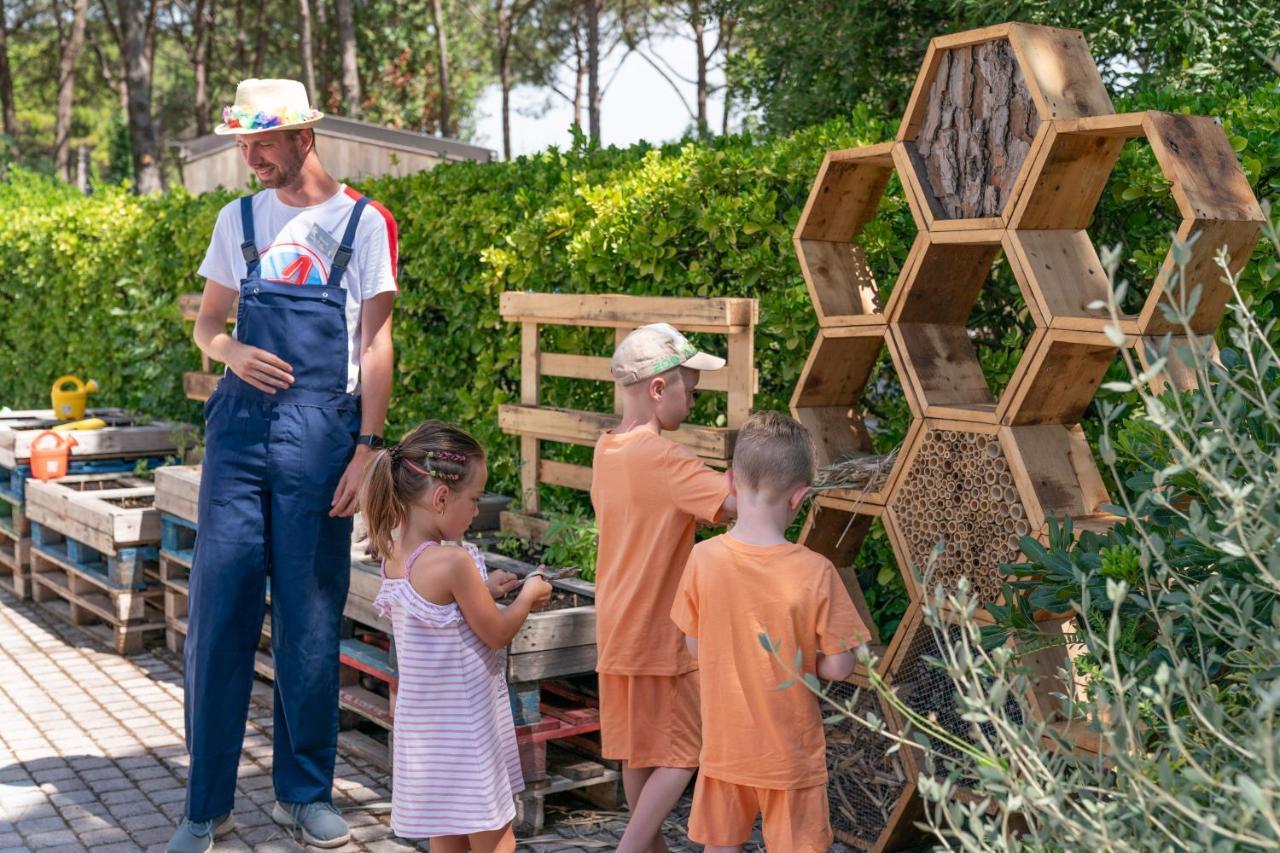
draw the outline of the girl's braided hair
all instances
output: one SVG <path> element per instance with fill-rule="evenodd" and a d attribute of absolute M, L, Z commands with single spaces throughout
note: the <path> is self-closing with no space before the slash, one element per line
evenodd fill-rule
<path fill-rule="evenodd" d="M 435 485 L 443 484 L 454 490 L 466 483 L 484 460 L 484 450 L 474 438 L 459 428 L 437 421 L 426 421 L 414 429 L 397 444 L 377 452 L 368 469 L 361 491 L 361 506 L 370 539 L 377 553 L 384 556 L 392 551 L 394 530 L 406 519 L 409 506 Z"/>

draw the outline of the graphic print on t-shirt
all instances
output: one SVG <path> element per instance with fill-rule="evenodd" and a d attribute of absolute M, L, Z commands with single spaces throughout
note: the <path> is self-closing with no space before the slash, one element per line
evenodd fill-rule
<path fill-rule="evenodd" d="M 329 273 L 327 260 L 312 247 L 302 243 L 288 242 L 273 244 L 264 252 L 261 259 L 260 274 L 263 279 L 302 286 L 320 286 L 326 283 Z"/>

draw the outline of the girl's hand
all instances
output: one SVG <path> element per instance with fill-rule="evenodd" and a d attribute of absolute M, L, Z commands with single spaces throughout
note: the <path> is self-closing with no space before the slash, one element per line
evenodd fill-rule
<path fill-rule="evenodd" d="M 521 579 L 513 573 L 501 570 L 490 571 L 485 585 L 495 600 L 500 599 L 521 584 Z"/>
<path fill-rule="evenodd" d="M 533 574 L 526 578 L 518 596 L 518 600 L 526 601 L 531 611 L 542 609 L 549 603 L 552 591 L 552 585 L 539 575 Z"/>

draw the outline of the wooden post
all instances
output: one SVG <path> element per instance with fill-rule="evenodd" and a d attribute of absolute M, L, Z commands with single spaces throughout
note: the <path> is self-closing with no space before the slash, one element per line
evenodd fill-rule
<path fill-rule="evenodd" d="M 521 404 L 526 405 L 538 405 L 540 390 L 540 370 L 539 325 L 535 322 L 523 322 L 521 326 Z M 521 435 L 521 478 L 523 511 L 532 514 L 540 513 L 540 499 L 538 487 L 538 470 L 540 458 L 540 441 L 535 435 Z"/>
<path fill-rule="evenodd" d="M 752 402 L 754 395 L 754 366 L 753 362 L 754 342 L 754 325 L 733 330 L 728 336 L 727 365 L 728 382 L 727 425 L 730 429 L 739 429 L 750 415 Z"/>

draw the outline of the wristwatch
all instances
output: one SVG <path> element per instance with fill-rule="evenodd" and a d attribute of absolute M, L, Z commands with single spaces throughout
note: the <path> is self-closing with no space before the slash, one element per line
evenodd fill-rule
<path fill-rule="evenodd" d="M 386 442 L 382 436 L 374 434 L 360 434 L 356 441 L 356 445 L 364 445 L 368 446 L 372 449 L 379 449 L 386 446 Z"/>

